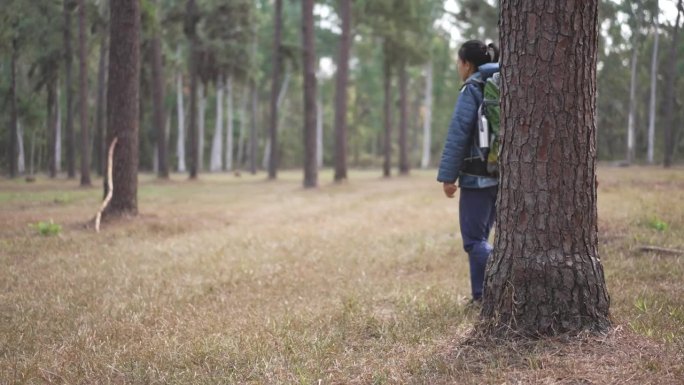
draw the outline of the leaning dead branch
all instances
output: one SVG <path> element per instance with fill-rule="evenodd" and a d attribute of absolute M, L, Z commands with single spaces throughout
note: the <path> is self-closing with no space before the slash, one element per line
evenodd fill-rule
<path fill-rule="evenodd" d="M 108 155 L 107 179 L 108 185 L 108 190 L 107 194 L 99 211 L 96 216 L 95 221 L 95 230 L 99 233 L 100 224 L 101 218 L 103 212 L 106 208 L 111 200 L 113 195 L 113 186 L 112 169 L 113 157 L 114 149 L 119 138 L 115 137 L 112 141 L 109 148 Z"/>

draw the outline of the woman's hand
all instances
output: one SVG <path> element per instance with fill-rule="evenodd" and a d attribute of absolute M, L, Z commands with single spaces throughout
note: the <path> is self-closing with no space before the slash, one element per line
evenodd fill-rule
<path fill-rule="evenodd" d="M 458 188 L 455 183 L 445 183 L 447 182 L 443 183 L 443 190 L 445 194 L 448 198 L 453 198 Z"/>

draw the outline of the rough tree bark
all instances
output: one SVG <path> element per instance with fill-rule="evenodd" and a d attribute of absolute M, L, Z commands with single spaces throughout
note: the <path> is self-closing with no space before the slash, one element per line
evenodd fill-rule
<path fill-rule="evenodd" d="M 407 143 L 408 135 L 408 111 L 407 88 L 407 78 L 406 63 L 401 63 L 399 71 L 399 107 L 400 111 L 399 126 L 399 175 L 409 175 L 408 147 Z"/>
<path fill-rule="evenodd" d="M 348 150 L 347 135 L 347 108 L 348 104 L 347 91 L 349 75 L 349 59 L 351 47 L 351 0 L 340 0 L 340 14 L 342 22 L 342 33 L 340 39 L 340 43 L 339 54 L 337 64 L 335 99 L 335 120 L 334 124 L 335 140 L 335 162 L 334 181 L 339 182 L 347 179 L 347 154 Z"/>
<path fill-rule="evenodd" d="M 303 92 L 304 110 L 304 179 L 303 184 L 305 188 L 312 188 L 317 186 L 317 181 L 318 177 L 317 173 L 316 138 L 316 91 L 317 86 L 316 75 L 316 60 L 314 40 L 314 21 L 313 12 L 314 0 L 302 0 L 302 20 L 303 58 L 304 93 Z"/>
<path fill-rule="evenodd" d="M 73 94 L 72 63 L 73 59 L 71 41 L 71 14 L 72 0 L 64 0 L 64 24 L 63 37 L 65 64 L 65 81 L 66 103 L 66 120 L 65 124 L 66 142 L 66 152 L 67 174 L 69 179 L 75 178 L 75 134 L 73 124 Z"/>
<path fill-rule="evenodd" d="M 270 144 L 269 149 L 270 151 L 268 165 L 268 179 L 277 179 L 278 159 L 278 100 L 281 72 L 282 57 L 281 53 L 282 27 L 282 0 L 275 0 L 274 11 L 274 37 L 273 50 L 272 73 L 272 77 L 270 107 L 270 122 L 269 126 L 270 132 Z"/>
<path fill-rule="evenodd" d="M 153 89 L 153 118 L 156 131 L 157 145 L 157 174 L 159 178 L 165 179 L 169 179 L 168 152 L 168 143 L 167 143 L 164 107 L 164 100 L 165 96 L 163 62 L 160 32 L 155 30 L 155 34 L 152 40 L 152 48 L 153 60 L 152 67 Z"/>
<path fill-rule="evenodd" d="M 391 177 L 391 151 L 392 153 L 391 138 L 392 125 L 391 116 L 391 101 L 392 97 L 391 92 L 391 65 L 389 59 L 385 57 L 384 62 L 384 144 L 384 150 L 383 177 Z"/>
<path fill-rule="evenodd" d="M 116 137 L 118 141 L 112 162 L 113 197 L 102 215 L 106 216 L 137 215 L 137 174 L 139 158 L 138 138 L 139 126 L 140 29 L 140 2 L 136 0 L 110 0 L 110 48 L 107 105 L 107 141 L 108 146 Z M 107 177 L 104 182 L 105 198 L 107 195 Z"/>
<path fill-rule="evenodd" d="M 502 141 L 500 190 L 497 201 L 497 227 L 494 251 L 488 262 L 485 284 L 482 330 L 495 334 L 536 336 L 606 330 L 609 326 L 609 301 L 598 251 L 596 196 L 596 70 L 598 41 L 597 0 L 570 2 L 563 0 L 545 0 L 542 6 L 518 6 L 516 0 L 501 0 L 502 87 Z"/>
<path fill-rule="evenodd" d="M 677 50 L 679 39 L 681 14 L 684 10 L 682 7 L 682 0 L 679 0 L 677 6 L 678 12 L 674 27 L 673 38 L 669 54 L 667 80 L 666 84 L 668 85 L 666 101 L 666 112 L 665 116 L 666 122 L 664 133 L 664 167 L 668 169 L 672 165 L 674 149 L 674 126 L 675 122 L 674 115 L 674 108 L 677 74 Z"/>
<path fill-rule="evenodd" d="M 90 171 L 90 138 L 88 122 L 88 83 L 86 35 L 86 17 L 85 0 L 78 0 L 79 16 L 79 63 L 80 67 L 79 76 L 79 106 L 80 118 L 81 140 L 81 171 L 80 186 L 91 186 Z"/>

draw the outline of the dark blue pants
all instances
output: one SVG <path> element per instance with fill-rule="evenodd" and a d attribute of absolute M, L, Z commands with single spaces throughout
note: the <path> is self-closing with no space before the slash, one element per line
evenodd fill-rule
<path fill-rule="evenodd" d="M 459 212 L 460 228 L 465 250 L 468 254 L 470 267 L 471 286 L 473 299 L 478 299 L 482 298 L 484 276 L 487 260 L 493 248 L 488 241 L 491 229 L 495 220 L 495 206 L 498 186 L 481 189 L 460 188 Z"/>

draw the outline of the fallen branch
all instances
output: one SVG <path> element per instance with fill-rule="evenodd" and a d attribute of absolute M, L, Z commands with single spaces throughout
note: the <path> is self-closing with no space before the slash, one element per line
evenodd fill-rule
<path fill-rule="evenodd" d="M 108 185 L 108 190 L 107 194 L 99 211 L 96 216 L 95 221 L 95 229 L 99 234 L 100 223 L 101 217 L 103 212 L 106 208 L 111 200 L 113 195 L 113 184 L 112 169 L 113 157 L 114 149 L 119 138 L 115 137 L 110 145 L 108 153 L 107 181 Z"/>
<path fill-rule="evenodd" d="M 684 255 L 684 250 L 683 250 L 653 246 L 643 245 L 639 247 L 639 250 L 643 252 L 654 252 L 667 254 L 680 255 Z"/>

